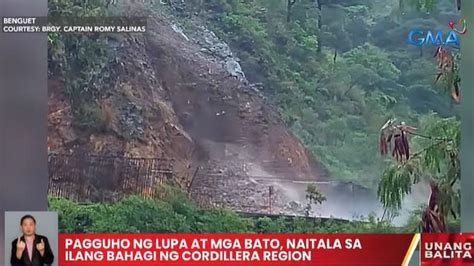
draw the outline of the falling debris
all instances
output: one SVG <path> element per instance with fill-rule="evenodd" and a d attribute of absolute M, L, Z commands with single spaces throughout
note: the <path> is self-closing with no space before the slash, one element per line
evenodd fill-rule
<path fill-rule="evenodd" d="M 187 41 L 189 41 L 189 39 L 185 34 L 183 30 L 178 26 L 176 24 L 172 24 L 171 26 L 173 30 L 177 33 L 178 33 Z"/>
<path fill-rule="evenodd" d="M 214 56 L 219 59 L 225 71 L 232 77 L 248 85 L 248 82 L 239 62 L 241 60 L 235 56 L 228 45 L 215 35 L 216 34 L 203 26 L 200 27 L 196 28 L 196 31 L 192 33 L 194 38 L 198 40 L 197 42 L 202 46 L 200 52 Z M 211 74 L 211 70 L 209 67 L 209 74 Z"/>

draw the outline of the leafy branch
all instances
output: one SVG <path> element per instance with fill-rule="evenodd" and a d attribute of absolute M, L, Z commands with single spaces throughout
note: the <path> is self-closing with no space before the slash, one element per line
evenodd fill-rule
<path fill-rule="evenodd" d="M 437 61 L 437 72 L 435 80 L 435 84 L 442 83 L 442 87 L 447 90 L 450 90 L 450 95 L 455 103 L 460 103 L 460 83 L 461 81 L 459 72 L 459 68 L 460 56 L 459 52 L 455 53 L 444 48 L 440 46 L 436 51 L 434 55 Z"/>
<path fill-rule="evenodd" d="M 109 49 L 109 36 L 95 33 L 83 34 L 64 34 L 50 33 L 48 36 L 49 47 L 48 52 L 48 73 L 51 78 L 57 79 L 62 81 L 64 85 L 64 94 L 71 105 L 73 117 L 74 126 L 81 128 L 97 131 L 101 131 L 105 125 L 105 118 L 97 100 L 112 86 L 114 78 L 112 74 L 112 69 L 115 63 L 114 60 L 113 50 Z M 78 3 L 68 0 L 53 0 L 49 2 L 49 16 L 53 19 L 60 19 L 71 14 L 78 14 L 83 17 L 102 17 L 106 15 L 107 10 L 104 2 L 95 0 L 84 3 Z"/>
<path fill-rule="evenodd" d="M 443 138 L 432 136 L 430 136 L 414 132 L 407 132 L 408 134 L 419 137 L 431 140 L 437 140 L 443 142 L 449 141 L 451 140 L 447 138 Z"/>
<path fill-rule="evenodd" d="M 401 136 L 401 132 L 429 141 L 429 145 L 413 154 L 409 157 L 404 153 L 405 147 L 397 147 L 395 142 L 394 150 L 398 153 L 401 151 L 404 156 L 404 160 L 400 160 L 396 155 L 396 163 L 386 169 L 381 178 L 379 183 L 378 192 L 379 199 L 385 208 L 397 210 L 401 208 L 404 196 L 408 195 L 411 191 L 411 186 L 420 182 L 421 177 L 429 178 L 431 190 L 430 203 L 422 215 L 422 222 L 421 227 L 424 232 L 443 232 L 447 229 L 445 222 L 449 214 L 456 218 L 459 213 L 459 192 L 454 186 L 460 178 L 459 155 L 459 122 L 455 119 L 444 119 L 434 122 L 426 128 L 429 134 L 424 134 L 418 133 L 413 130 L 407 130 L 403 123 L 395 124 L 393 119 L 387 122 L 381 129 L 381 139 L 390 139 L 390 136 L 397 134 Z M 385 154 L 388 152 L 382 149 L 381 154 Z"/>
<path fill-rule="evenodd" d="M 320 204 L 326 201 L 326 197 L 321 193 L 315 184 L 309 184 L 306 189 L 306 198 L 310 204 Z"/>

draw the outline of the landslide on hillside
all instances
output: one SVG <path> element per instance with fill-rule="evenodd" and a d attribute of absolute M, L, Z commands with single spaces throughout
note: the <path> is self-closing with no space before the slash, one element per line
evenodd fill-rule
<path fill-rule="evenodd" d="M 208 45 L 224 46 L 207 28 L 188 36 L 180 30 L 178 26 L 165 17 L 156 15 L 148 20 L 148 33 L 124 35 L 110 49 L 116 49 L 116 64 L 113 68 L 113 78 L 106 95 L 96 99 L 104 126 L 100 130 L 90 131 L 74 126 L 73 110 L 64 93 L 64 81 L 57 77 L 49 80 L 48 148 L 50 152 L 73 153 L 80 150 L 99 155 L 112 155 L 140 157 L 163 157 L 175 160 L 175 176 L 182 185 L 189 185 L 196 168 L 205 169 L 213 165 L 220 174 L 229 163 L 243 169 L 247 173 L 253 170 L 263 175 L 283 177 L 294 180 L 317 180 L 325 177 L 325 171 L 284 125 L 276 109 L 268 103 L 258 90 L 256 85 L 248 84 L 243 73 L 238 72 L 240 66 L 230 53 L 225 59 Z"/>

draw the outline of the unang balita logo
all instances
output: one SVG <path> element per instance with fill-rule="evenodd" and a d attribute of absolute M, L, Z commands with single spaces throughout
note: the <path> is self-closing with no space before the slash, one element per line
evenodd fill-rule
<path fill-rule="evenodd" d="M 463 35 L 467 33 L 467 24 L 466 20 L 462 18 L 457 24 L 453 19 L 448 24 L 449 28 L 452 29 L 447 32 L 415 29 L 409 32 L 407 40 L 408 44 L 416 46 L 432 45 L 435 46 L 445 46 L 450 45 L 459 46 L 459 35 Z"/>

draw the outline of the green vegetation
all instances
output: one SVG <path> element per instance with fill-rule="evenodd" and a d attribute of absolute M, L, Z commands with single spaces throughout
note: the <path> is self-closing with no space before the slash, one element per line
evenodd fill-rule
<path fill-rule="evenodd" d="M 244 71 L 251 82 L 259 82 L 265 84 L 265 94 L 277 104 L 286 123 L 322 163 L 327 167 L 334 178 L 353 181 L 373 187 L 377 185 L 379 175 L 387 165 L 377 154 L 377 140 L 380 126 L 390 117 L 395 116 L 409 123 L 417 124 L 422 117 L 434 111 L 443 117 L 455 114 L 448 97 L 433 86 L 433 76 L 436 72 L 435 62 L 431 56 L 434 49 L 421 50 L 407 46 L 405 39 L 409 29 L 418 25 L 443 25 L 444 21 L 438 22 L 435 14 L 421 19 L 416 10 L 404 14 L 389 15 L 380 11 L 394 1 L 340 1 L 340 5 L 329 5 L 322 1 L 298 0 L 291 6 L 291 21 L 287 20 L 287 1 L 231 0 L 208 0 L 202 5 L 200 15 L 217 34 L 229 43 L 241 60 Z M 424 1 L 417 9 L 435 10 L 435 1 Z M 408 6 L 415 7 L 419 4 L 412 1 Z M 319 9 L 317 2 L 322 3 Z"/>
<path fill-rule="evenodd" d="M 423 134 L 416 133 L 411 130 L 403 130 L 402 134 L 411 134 L 415 136 L 412 145 L 419 149 L 410 157 L 406 155 L 406 159 L 393 164 L 385 170 L 379 183 L 378 194 L 383 205 L 390 210 L 399 210 L 404 196 L 410 193 L 412 185 L 423 179 L 430 180 L 431 194 L 428 206 L 422 208 L 422 212 L 414 216 L 421 226 L 422 232 L 442 232 L 452 230 L 452 226 L 459 223 L 460 207 L 460 121 L 454 117 L 442 119 L 432 113 L 420 120 L 419 124 L 423 130 Z M 460 54 L 457 50 L 451 51 L 443 47 L 438 47 L 435 54 L 437 61 L 437 70 L 435 82 L 442 90 L 449 91 L 452 99 L 457 104 L 460 100 L 460 87 L 461 79 L 459 73 Z M 417 10 L 433 11 L 438 1 L 424 1 L 418 0 L 411 3 Z M 403 152 L 398 152 L 408 154 L 409 147 L 408 142 Z M 461 8 L 458 0 L 457 9 Z M 381 131 L 382 137 L 385 132 Z"/>
<path fill-rule="evenodd" d="M 417 136 L 413 137 L 414 146 L 418 148 L 409 160 L 400 164 L 394 162 L 390 167 L 386 169 L 381 179 L 379 187 L 380 200 L 386 207 L 395 208 L 401 208 L 402 201 L 403 196 L 410 192 L 411 185 L 418 182 L 425 177 L 430 177 L 441 184 L 443 194 L 443 198 L 446 198 L 446 204 L 442 208 L 444 213 L 454 212 L 459 214 L 459 194 L 454 189 L 452 185 L 456 183 L 460 177 L 459 157 L 460 129 L 459 121 L 452 118 L 441 119 L 434 116 L 424 118 L 421 124 L 425 124 L 427 135 Z"/>
<path fill-rule="evenodd" d="M 383 9 L 388 5 L 397 10 L 391 1 L 380 1 L 354 0 L 340 1 L 340 5 L 328 5 L 326 1 L 296 0 L 291 8 L 291 20 L 287 20 L 288 10 L 287 1 L 237 0 L 189 1 L 188 12 L 200 11 L 199 16 L 221 37 L 228 42 L 241 60 L 242 67 L 251 82 L 264 84 L 265 94 L 279 107 L 284 121 L 323 165 L 327 167 L 333 178 L 352 181 L 376 188 L 379 175 L 387 165 L 377 154 L 377 143 L 379 127 L 390 117 L 395 116 L 412 124 L 417 124 L 421 117 L 435 111 L 441 116 L 450 116 L 455 113 L 446 96 L 434 88 L 432 78 L 437 68 L 429 50 L 421 55 L 419 49 L 408 47 L 405 42 L 406 31 L 417 25 L 444 25 L 444 21 L 436 20 L 437 14 L 422 19 L 416 10 L 404 15 L 391 15 Z M 72 106 L 75 126 L 94 132 L 106 130 L 104 112 L 96 101 L 109 90 L 116 57 L 110 48 L 111 36 L 88 34 L 50 34 L 49 65 L 50 75 L 64 81 L 66 95 Z M 108 13 L 105 1 L 96 0 L 78 4 L 70 0 L 50 0 L 50 16 L 54 18 L 72 14 L 79 16 L 100 16 Z M 433 10 L 438 6 L 446 8 L 446 2 L 410 0 L 404 6 Z"/>
<path fill-rule="evenodd" d="M 133 233 L 144 232 L 254 232 L 262 233 L 271 232 L 277 233 L 318 232 L 338 233 L 345 232 L 397 232 L 403 229 L 393 227 L 383 222 L 378 222 L 373 216 L 362 222 L 349 222 L 327 219 L 317 219 L 284 217 L 278 218 L 263 217 L 257 218 L 246 218 L 230 210 L 223 209 L 211 210 L 203 210 L 198 208 L 185 197 L 187 196 L 177 189 L 170 187 L 166 187 L 160 197 L 156 199 L 144 199 L 134 196 L 129 197 L 115 203 L 103 204 L 82 205 L 65 199 L 49 198 L 50 210 L 59 212 L 59 230 L 64 233 L 79 232 L 129 232 Z"/>
<path fill-rule="evenodd" d="M 455 116 L 456 112 L 444 91 L 448 91 L 455 102 L 459 101 L 458 53 L 446 58 L 444 51 L 436 53 L 437 62 L 431 57 L 435 49 L 409 47 L 405 42 L 406 35 L 414 26 L 438 27 L 448 22 L 436 19 L 448 14 L 455 18 L 453 3 L 447 1 L 423 0 L 399 0 L 399 7 L 383 14 L 381 5 L 391 5 L 394 1 L 339 1 L 340 5 L 324 6 L 323 1 L 290 1 L 286 7 L 284 1 L 269 1 L 208 0 L 204 9 L 208 11 L 202 15 L 219 35 L 230 44 L 241 59 L 243 67 L 250 81 L 265 83 L 266 92 L 280 108 L 286 123 L 303 142 L 329 169 L 334 178 L 345 179 L 372 186 L 378 185 L 378 195 L 383 205 L 391 212 L 397 212 L 401 207 L 403 197 L 411 192 L 411 186 L 426 178 L 433 182 L 431 203 L 422 219 L 423 223 L 430 224 L 429 219 L 450 221 L 459 217 L 459 121 Z M 410 141 L 415 154 L 405 162 L 384 162 L 377 155 L 379 129 L 391 116 L 419 127 L 422 134 L 416 134 Z M 435 219 L 430 212 L 430 208 L 440 207 Z M 433 76 L 440 82 L 435 86 Z"/>
<path fill-rule="evenodd" d="M 387 210 L 398 211 L 402 206 L 402 199 L 411 192 L 412 185 L 428 179 L 431 184 L 431 196 L 429 206 L 425 207 L 426 213 L 423 219 L 423 223 L 428 224 L 436 223 L 441 228 L 445 227 L 443 224 L 451 219 L 458 219 L 460 212 L 460 192 L 459 188 L 460 172 L 459 150 L 460 144 L 460 128 L 459 121 L 453 118 L 440 119 L 434 115 L 423 119 L 420 124 L 424 127 L 424 135 L 417 132 L 410 133 L 415 135 L 412 139 L 410 146 L 416 150 L 408 159 L 402 159 L 392 163 L 392 165 L 386 169 L 382 176 L 379 184 L 378 193 L 380 200 Z M 440 220 L 436 222 L 433 220 Z"/>
<path fill-rule="evenodd" d="M 265 216 L 257 217 L 245 217 L 231 210 L 225 209 L 206 210 L 198 208 L 194 203 L 190 201 L 180 189 L 169 186 L 158 188 L 160 196 L 154 199 L 145 199 L 135 196 L 130 196 L 114 203 L 80 204 L 63 198 L 49 198 L 49 210 L 59 212 L 59 229 L 61 233 L 126 232 L 134 233 L 155 232 L 187 232 L 198 233 L 227 232 L 285 233 L 392 233 L 403 232 L 408 233 L 419 232 L 421 219 L 422 208 L 415 210 L 406 225 L 402 227 L 395 227 L 384 221 L 380 221 L 373 215 L 360 220 L 352 222 L 334 219 L 326 219 L 298 217 L 269 217 Z M 459 220 L 448 219 L 448 230 L 452 232 L 459 231 Z"/>
<path fill-rule="evenodd" d="M 440 191 L 437 203 L 450 228 L 457 228 L 455 219 L 459 214 L 459 190 L 456 186 L 459 179 L 459 120 L 446 92 L 450 91 L 453 80 L 459 81 L 458 77 L 449 76 L 441 81 L 447 89 L 441 90 L 433 84 L 438 70 L 433 55 L 434 49 L 409 47 L 406 43 L 406 32 L 417 26 L 446 28 L 446 17 L 455 15 L 452 1 L 416 0 L 402 0 L 395 8 L 392 1 L 346 0 L 329 5 L 326 1 L 300 0 L 290 1 L 264 0 L 206 0 L 192 2 L 200 6 L 190 7 L 218 35 L 229 44 L 241 60 L 242 66 L 250 82 L 264 84 L 264 94 L 278 106 L 285 122 L 322 164 L 326 166 L 334 178 L 352 181 L 379 189 L 379 197 L 384 206 L 394 212 L 400 209 L 403 197 L 409 193 L 412 185 L 426 178 L 434 181 Z M 244 218 L 229 210 L 206 211 L 198 209 L 179 192 L 153 200 L 131 197 L 112 204 L 82 205 L 61 199 L 50 199 L 51 209 L 59 211 L 62 232 L 366 232 L 415 231 L 421 220 L 421 212 L 415 212 L 407 228 L 393 228 L 372 218 L 364 223 L 340 223 L 332 221 L 317 221 L 300 218 Z M 65 80 L 65 93 L 72 106 L 75 126 L 92 131 L 105 131 L 105 117 L 96 100 L 107 91 L 116 61 L 109 44 L 110 38 L 104 35 L 61 35 L 51 34 L 49 54 L 50 76 Z M 402 163 L 384 159 L 378 155 L 379 129 L 392 116 L 417 127 L 419 135 L 414 135 L 409 139 L 414 156 Z M 50 0 L 50 13 L 52 17 L 73 14 L 77 16 L 99 16 L 106 13 L 105 2 L 94 0 L 75 5 L 72 0 Z M 324 200 L 315 196 L 314 201 Z"/>
<path fill-rule="evenodd" d="M 92 132 L 100 132 L 105 130 L 106 126 L 106 119 L 104 114 L 97 101 L 109 88 L 111 81 L 114 55 L 113 57 L 112 49 L 109 49 L 109 36 L 97 33 L 85 34 L 63 34 L 51 33 L 48 37 L 49 42 L 48 57 L 48 73 L 51 78 L 58 79 L 64 83 L 64 94 L 71 104 L 74 120 L 74 126 Z M 79 17 L 98 17 L 106 15 L 105 1 L 97 0 L 87 1 L 87 3 L 77 4 L 73 1 L 67 0 L 48 0 L 49 8 L 49 15 L 52 20 L 60 21 L 72 15 Z"/>

